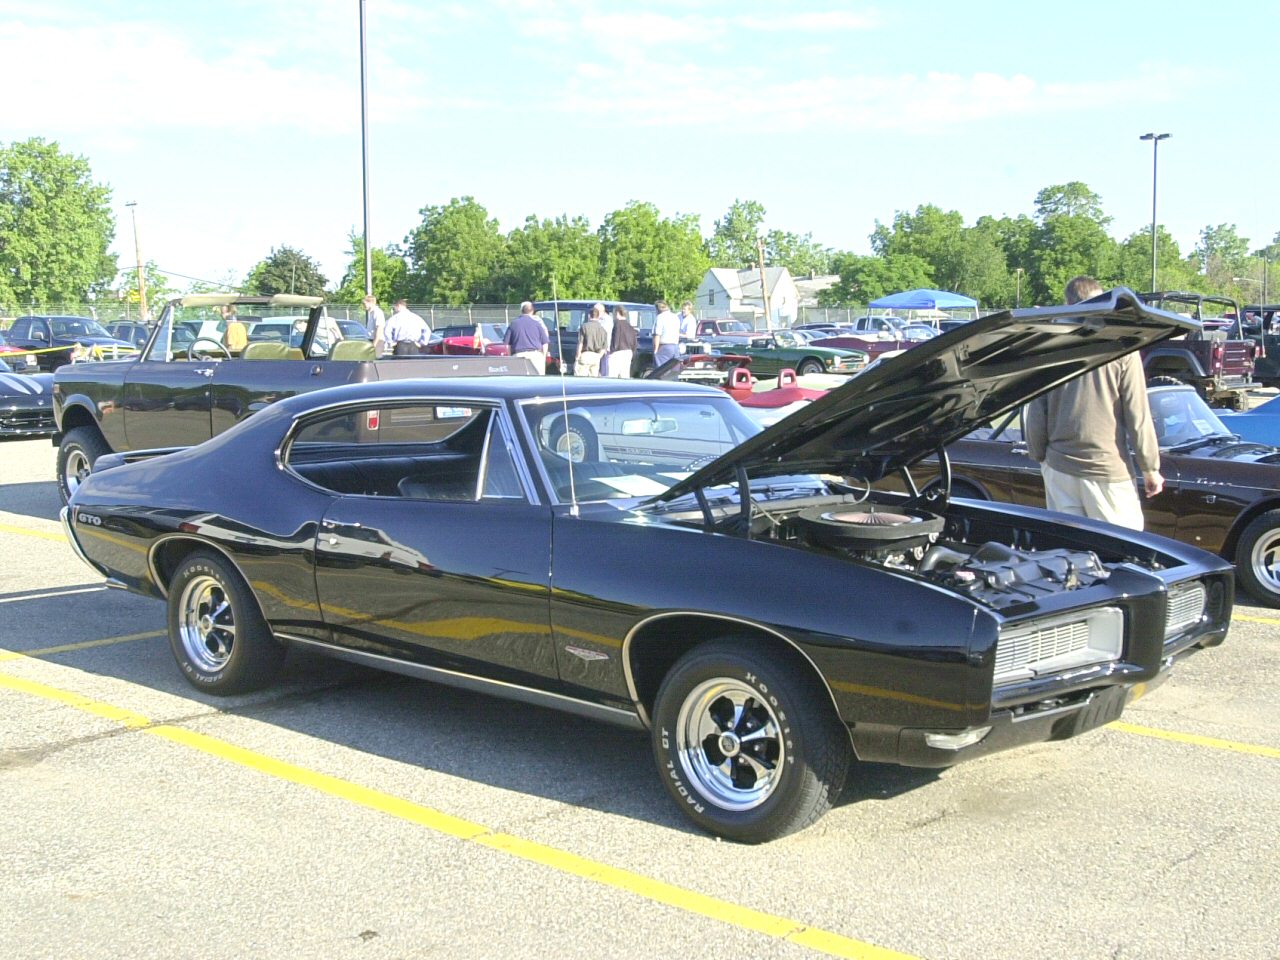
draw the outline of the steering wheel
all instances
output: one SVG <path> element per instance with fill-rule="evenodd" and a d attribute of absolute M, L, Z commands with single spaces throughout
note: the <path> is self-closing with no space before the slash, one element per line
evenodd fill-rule
<path fill-rule="evenodd" d="M 197 337 L 188 347 L 188 357 L 195 360 L 230 359 L 230 352 L 221 342 L 208 337 Z M 201 343 L 212 345 L 221 356 L 198 348 Z"/>

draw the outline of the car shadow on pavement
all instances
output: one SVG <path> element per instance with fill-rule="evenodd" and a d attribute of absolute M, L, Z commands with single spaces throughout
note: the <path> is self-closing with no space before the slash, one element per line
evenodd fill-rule
<path fill-rule="evenodd" d="M 56 521 L 62 505 L 56 481 L 51 481 L 4 484 L 4 510 L 9 513 Z"/>
<path fill-rule="evenodd" d="M 237 735 L 219 722 L 219 715 L 244 717 L 374 756 L 503 790 L 699 835 L 671 801 L 657 776 L 648 734 L 579 718 L 573 715 L 353 665 L 307 651 L 291 650 L 277 682 L 267 689 L 235 697 L 212 697 L 192 688 L 179 673 L 165 635 L 44 655 L 47 661 L 107 679 L 145 687 L 183 701 L 158 700 L 148 712 L 135 692 L 127 701 L 155 723 L 174 721 L 235 742 Z M 0 649 L 19 652 L 110 637 L 162 632 L 165 628 L 164 605 L 112 590 L 108 593 L 28 600 L 0 606 Z M 907 769 L 885 764 L 856 765 L 838 806 L 892 797 L 936 780 L 937 771 Z M 503 812 L 459 810 L 451 801 L 454 790 L 440 801 L 446 811 L 506 830 L 519 829 L 521 821 L 549 817 L 545 806 L 515 804 Z M 121 693 L 95 679 L 72 685 L 77 692 L 111 703 Z M 55 636 L 37 626 L 53 619 L 60 625 Z M 276 757 L 298 763 L 283 745 Z M 503 817 L 489 824 L 486 815 Z"/>

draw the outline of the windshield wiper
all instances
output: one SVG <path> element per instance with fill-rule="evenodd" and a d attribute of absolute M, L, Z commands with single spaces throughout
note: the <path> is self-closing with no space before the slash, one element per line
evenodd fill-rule
<path fill-rule="evenodd" d="M 1174 452 L 1185 451 L 1209 444 L 1223 442 L 1238 442 L 1242 438 L 1234 434 L 1212 434 L 1170 445 L 1164 449 Z"/>

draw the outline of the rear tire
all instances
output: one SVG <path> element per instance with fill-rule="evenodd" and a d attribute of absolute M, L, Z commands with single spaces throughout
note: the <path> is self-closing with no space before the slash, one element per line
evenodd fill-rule
<path fill-rule="evenodd" d="M 261 688 L 273 679 L 285 658 L 285 649 L 273 636 L 248 585 L 227 559 L 211 552 L 198 551 L 186 556 L 170 580 L 168 595 L 168 629 L 171 648 L 184 677 L 197 689 L 222 697 Z"/>
<path fill-rule="evenodd" d="M 819 680 L 780 651 L 766 647 L 757 639 L 711 641 L 690 651 L 676 663 L 663 682 L 655 702 L 652 738 L 659 776 L 678 806 L 697 826 L 713 834 L 745 843 L 765 842 L 805 828 L 821 817 L 842 791 L 853 758 L 848 736 Z"/>
<path fill-rule="evenodd" d="M 563 419 L 557 418 L 549 429 L 548 443 L 551 450 L 559 456 L 574 463 L 599 461 L 599 451 L 598 436 L 590 423 L 579 417 L 570 416 L 567 428 Z"/>
<path fill-rule="evenodd" d="M 1235 553 L 1235 561 L 1238 580 L 1248 594 L 1258 602 L 1268 607 L 1280 607 L 1280 509 L 1268 511 L 1258 516 L 1245 527 L 1240 536 Z"/>
<path fill-rule="evenodd" d="M 59 445 L 56 468 L 59 493 L 65 505 L 83 481 L 91 474 L 93 466 L 98 458 L 112 451 L 95 426 L 81 426 L 68 431 L 63 437 Z"/>

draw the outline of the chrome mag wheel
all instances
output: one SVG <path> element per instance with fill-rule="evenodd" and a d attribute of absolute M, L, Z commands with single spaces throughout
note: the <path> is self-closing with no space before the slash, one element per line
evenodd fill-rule
<path fill-rule="evenodd" d="M 236 626 L 231 602 L 223 585 L 211 575 L 194 576 L 185 586 L 179 605 L 180 617 L 179 632 L 183 650 L 197 668 L 210 673 L 217 673 L 225 667 L 231 656 L 236 638 Z"/>
<path fill-rule="evenodd" d="M 717 678 L 701 683 L 683 701 L 676 724 L 676 746 L 681 765 L 697 790 L 717 806 L 727 811 L 747 811 L 759 806 L 769 798 L 781 779 L 785 758 L 785 748 L 777 715 L 756 690 L 744 683 L 727 678 Z"/>
<path fill-rule="evenodd" d="M 1255 575 L 1261 586 L 1275 594 L 1280 594 L 1280 529 L 1272 529 L 1257 539 L 1253 546 L 1250 559 Z"/>

